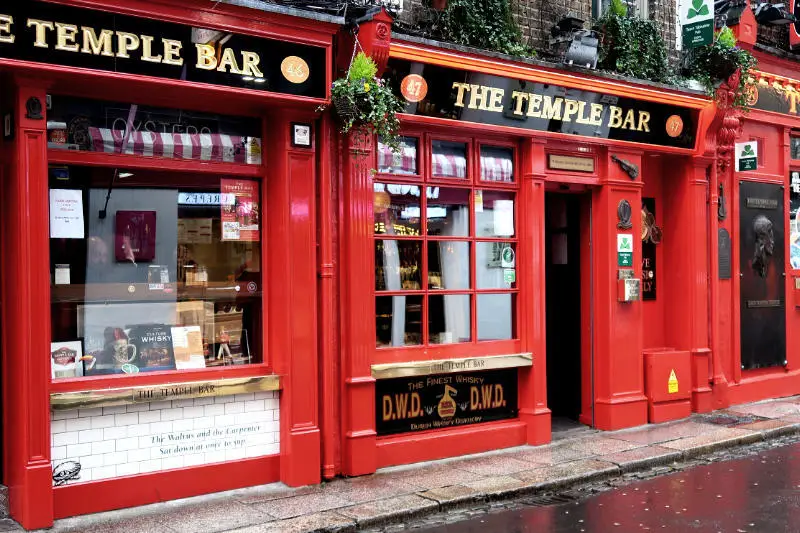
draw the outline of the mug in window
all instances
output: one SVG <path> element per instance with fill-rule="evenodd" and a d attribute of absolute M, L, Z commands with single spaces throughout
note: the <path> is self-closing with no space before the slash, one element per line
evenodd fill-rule
<path fill-rule="evenodd" d="M 112 345 L 114 359 L 120 364 L 131 363 L 136 357 L 137 353 L 137 349 L 135 345 L 129 343 L 127 339 L 117 339 Z"/>

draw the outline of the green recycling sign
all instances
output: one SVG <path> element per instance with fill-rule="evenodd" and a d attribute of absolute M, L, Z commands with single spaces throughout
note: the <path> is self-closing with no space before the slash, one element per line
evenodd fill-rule
<path fill-rule="evenodd" d="M 714 22 L 714 12 L 712 0 L 680 0 L 679 6 L 682 31 L 682 38 L 683 46 L 688 49 L 710 44 L 713 42 Z"/>

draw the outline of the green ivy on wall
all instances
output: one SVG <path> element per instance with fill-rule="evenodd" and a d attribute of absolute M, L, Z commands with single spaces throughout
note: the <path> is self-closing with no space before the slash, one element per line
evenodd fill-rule
<path fill-rule="evenodd" d="M 521 30 L 514 20 L 511 8 L 510 0 L 449 0 L 447 6 L 442 14 L 443 32 L 446 40 L 463 45 L 496 51 L 514 56 L 531 57 L 536 53 L 523 43 Z"/>

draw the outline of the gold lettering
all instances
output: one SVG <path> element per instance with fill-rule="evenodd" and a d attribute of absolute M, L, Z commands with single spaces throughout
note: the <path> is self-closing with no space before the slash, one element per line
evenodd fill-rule
<path fill-rule="evenodd" d="M 794 91 L 790 91 L 785 93 L 789 101 L 790 107 L 790 113 L 795 114 L 797 113 L 797 102 L 800 101 L 800 93 Z"/>
<path fill-rule="evenodd" d="M 455 104 L 456 107 L 464 107 L 464 95 L 465 91 L 469 91 L 469 85 L 465 83 L 454 82 L 451 88 L 457 89 L 457 96 Z"/>
<path fill-rule="evenodd" d="M 470 98 L 468 108 L 471 109 L 475 109 L 488 110 L 487 104 L 488 102 L 488 92 L 491 88 L 472 84 L 470 86 Z"/>
<path fill-rule="evenodd" d="M 14 21 L 13 17 L 9 15 L 4 15 L 0 14 L 0 43 L 13 44 L 15 40 L 15 36 L 11 32 L 11 27 Z"/>
<path fill-rule="evenodd" d="M 161 63 L 162 57 L 161 55 L 153 56 L 152 53 L 152 44 L 154 37 L 150 36 L 143 35 L 141 36 L 142 46 L 142 61 L 149 62 L 157 63 Z"/>
<path fill-rule="evenodd" d="M 242 68 L 244 75 L 252 76 L 258 78 L 263 78 L 264 76 L 262 72 L 258 67 L 261 59 L 257 53 L 246 51 L 242 51 L 243 62 L 243 66 Z"/>
<path fill-rule="evenodd" d="M 196 67 L 200 69 L 209 70 L 214 70 L 217 66 L 217 60 L 215 54 L 215 49 L 212 45 L 196 43 L 197 55 L 197 60 Z"/>
<path fill-rule="evenodd" d="M 649 123 L 650 117 L 650 113 L 646 111 L 639 111 L 639 120 L 637 128 L 637 131 L 641 131 L 650 132 Z"/>
<path fill-rule="evenodd" d="M 633 110 L 628 110 L 624 121 L 622 125 L 622 129 L 626 129 L 629 130 L 634 129 L 635 125 L 635 119 Z"/>
<path fill-rule="evenodd" d="M 27 26 L 29 28 L 35 25 L 35 36 L 34 47 L 49 48 L 47 41 L 47 30 L 53 30 L 55 25 L 51 22 L 35 19 L 27 19 Z"/>
<path fill-rule="evenodd" d="M 101 55 L 108 57 L 113 57 L 112 43 L 113 31 L 109 30 L 101 30 L 99 37 L 93 28 L 87 27 L 82 27 L 83 39 L 83 45 L 81 52 L 85 54 Z"/>
<path fill-rule="evenodd" d="M 541 115 L 540 109 L 542 101 L 542 96 L 538 94 L 530 94 L 529 105 L 527 113 L 527 116 L 539 118 Z"/>
<path fill-rule="evenodd" d="M 619 128 L 622 124 L 622 108 L 613 105 L 608 107 L 610 110 L 609 125 L 610 128 Z"/>
<path fill-rule="evenodd" d="M 488 107 L 488 111 L 499 112 L 503 111 L 502 99 L 504 95 L 504 89 L 497 88 L 489 89 L 490 93 L 490 101 Z"/>
<path fill-rule="evenodd" d="M 382 420 L 387 421 L 392 419 L 392 401 L 390 396 L 384 395 L 382 399 L 382 407 L 383 405 L 382 414 Z"/>
<path fill-rule="evenodd" d="M 568 122 L 572 121 L 573 116 L 577 115 L 579 108 L 579 103 L 575 100 L 569 99 L 565 99 L 565 107 L 563 115 L 563 121 Z"/>
<path fill-rule="evenodd" d="M 57 41 L 55 48 L 56 50 L 72 52 L 79 52 L 79 46 L 75 41 L 78 30 L 77 25 L 64 24 L 56 22 L 55 24 Z"/>
<path fill-rule="evenodd" d="M 232 48 L 226 48 L 223 53 L 218 66 L 217 71 L 222 72 L 229 72 L 235 74 L 243 74 L 243 71 L 239 67 L 236 61 L 235 52 Z"/>
<path fill-rule="evenodd" d="M 514 104 L 513 114 L 518 115 L 522 115 L 523 113 L 522 108 L 525 102 L 527 102 L 529 98 L 529 94 L 523 92 L 517 91 L 513 91 L 511 97 Z"/>
<path fill-rule="evenodd" d="M 604 109 L 602 104 L 593 103 L 590 105 L 591 111 L 590 124 L 597 126 L 602 126 L 602 114 Z"/>
<path fill-rule="evenodd" d="M 544 96 L 544 101 L 541 116 L 544 118 L 551 120 L 562 120 L 562 110 L 563 98 L 559 97 L 553 99 L 549 96 Z"/>
<path fill-rule="evenodd" d="M 576 122 L 580 124 L 590 124 L 590 118 L 586 111 L 587 103 L 582 101 L 579 104 L 578 118 L 577 118 Z"/>
<path fill-rule="evenodd" d="M 138 35 L 126 32 L 117 31 L 117 40 L 118 44 L 117 57 L 127 59 L 131 57 L 128 52 L 137 50 L 140 45 L 140 40 Z"/>
<path fill-rule="evenodd" d="M 164 47 L 164 56 L 162 62 L 164 64 L 178 66 L 182 66 L 184 61 L 182 57 L 180 57 L 182 46 L 181 41 L 178 41 L 164 38 L 162 40 Z"/>

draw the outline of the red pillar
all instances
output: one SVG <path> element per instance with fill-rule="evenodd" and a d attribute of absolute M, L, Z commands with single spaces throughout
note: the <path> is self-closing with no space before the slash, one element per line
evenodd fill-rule
<path fill-rule="evenodd" d="M 341 415 L 343 426 L 342 470 L 344 475 L 353 476 L 374 472 L 377 466 L 375 412 L 375 380 L 371 375 L 371 362 L 375 347 L 375 303 L 372 295 L 374 274 L 372 270 L 373 232 L 372 208 L 373 194 L 370 169 L 375 168 L 375 155 L 374 136 L 363 130 L 355 130 L 343 139 L 343 210 L 341 262 L 344 266 L 341 271 L 342 361 L 343 390 Z"/>
<path fill-rule="evenodd" d="M 647 407 L 643 384 L 643 363 L 641 321 L 641 302 L 622 303 L 617 301 L 618 270 L 617 251 L 617 234 L 628 234 L 634 236 L 633 267 L 635 277 L 641 278 L 641 239 L 636 237 L 641 233 L 641 175 L 632 180 L 619 163 L 611 159 L 612 155 L 641 169 L 642 163 L 641 153 L 615 150 L 601 164 L 601 187 L 593 195 L 595 221 L 593 228 L 593 239 L 595 267 L 594 336 L 595 426 L 600 429 L 611 430 L 645 424 L 647 420 Z M 618 204 L 627 199 L 632 209 L 632 229 L 618 229 Z"/>
<path fill-rule="evenodd" d="M 551 413 L 547 405 L 546 342 L 545 336 L 546 326 L 545 313 L 546 309 L 545 250 L 545 197 L 546 157 L 544 144 L 535 140 L 524 140 L 522 147 L 522 162 L 521 217 L 520 240 L 518 253 L 520 260 L 520 294 L 524 295 L 519 304 L 521 313 L 520 328 L 523 351 L 533 353 L 533 366 L 529 369 L 521 368 L 519 375 L 519 418 L 527 424 L 527 443 L 533 445 L 545 444 L 551 440 Z"/>
<path fill-rule="evenodd" d="M 11 516 L 27 529 L 46 528 L 53 524 L 53 494 L 50 455 L 49 382 L 50 323 L 49 220 L 46 119 L 45 114 L 46 90 L 22 80 L 19 84 L 14 105 L 14 142 L 7 153 L 12 157 L 12 168 L 4 184 L 3 290 L 3 328 L 4 450 Z M 36 98 L 41 105 L 41 118 L 33 118 L 26 108 L 26 103 Z"/>
<path fill-rule="evenodd" d="M 292 487 L 320 483 L 320 436 L 318 414 L 318 381 L 317 336 L 315 183 L 316 165 L 314 149 L 291 147 L 290 122 L 300 120 L 310 123 L 312 118 L 280 115 L 272 118 L 264 138 L 271 140 L 264 160 L 271 170 L 264 182 L 265 202 L 270 229 L 263 245 L 265 279 L 270 281 L 268 316 L 269 330 L 269 355 L 273 357 L 276 372 L 283 376 L 280 403 L 281 429 L 281 481 Z"/>

